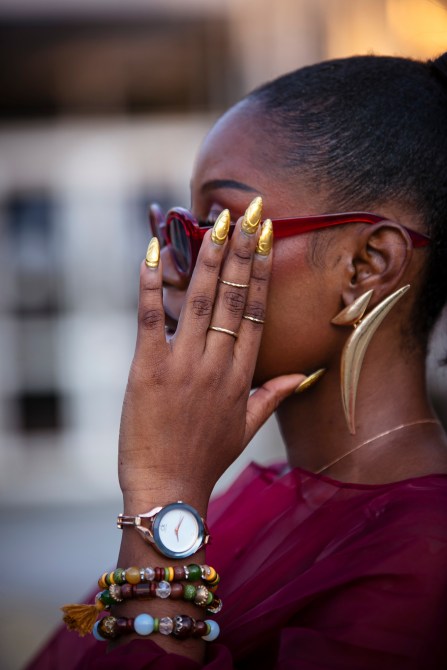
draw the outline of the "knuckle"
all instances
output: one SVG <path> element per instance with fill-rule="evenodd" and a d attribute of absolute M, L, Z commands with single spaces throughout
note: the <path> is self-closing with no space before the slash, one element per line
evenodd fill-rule
<path fill-rule="evenodd" d="M 250 249 L 238 248 L 234 250 L 233 255 L 234 260 L 239 264 L 244 266 L 250 263 L 252 258 L 252 254 Z"/>
<path fill-rule="evenodd" d="M 139 310 L 139 318 L 138 316 L 139 325 L 143 330 L 147 330 L 151 331 L 159 327 L 164 321 L 164 314 L 162 310 L 158 308 L 143 308 Z"/>
<path fill-rule="evenodd" d="M 220 258 L 207 254 L 203 254 L 200 258 L 200 265 L 204 271 L 208 272 L 213 274 L 219 271 L 220 265 Z"/>
<path fill-rule="evenodd" d="M 241 293 L 236 290 L 228 290 L 224 292 L 223 300 L 224 304 L 229 311 L 236 314 L 239 314 L 243 311 L 245 303 L 245 298 Z"/>
<path fill-rule="evenodd" d="M 253 272 L 251 280 L 252 287 L 259 291 L 264 289 L 269 277 L 269 273 L 265 267 L 264 271 L 257 269 Z"/>
<path fill-rule="evenodd" d="M 212 311 L 213 306 L 213 302 L 209 296 L 203 295 L 195 295 L 191 300 L 191 308 L 194 315 L 198 317 L 205 317 L 210 315 Z"/>
<path fill-rule="evenodd" d="M 263 304 L 255 301 L 251 301 L 246 305 L 245 314 L 264 321 L 265 315 L 265 309 Z"/>

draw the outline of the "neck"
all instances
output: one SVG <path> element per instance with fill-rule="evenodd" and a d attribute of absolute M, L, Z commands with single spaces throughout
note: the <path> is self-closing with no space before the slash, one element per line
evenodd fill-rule
<path fill-rule="evenodd" d="M 345 481 L 361 481 L 373 483 L 413 476 L 413 472 L 424 474 L 424 468 L 435 470 L 445 467 L 447 458 L 444 439 L 438 425 L 432 422 L 435 418 L 427 398 L 425 380 L 425 365 L 422 355 L 414 354 L 405 358 L 400 354 L 391 362 L 386 354 L 370 351 L 360 376 L 356 407 L 356 434 L 351 436 L 346 425 L 341 402 L 338 364 L 328 368 L 326 373 L 316 385 L 304 393 L 288 398 L 277 410 L 279 424 L 286 446 L 289 462 L 292 467 L 302 467 L 314 472 L 324 469 L 325 473 Z M 442 464 L 438 466 L 430 457 L 425 465 L 421 447 L 428 441 L 439 445 Z M 430 423 L 419 423 L 404 430 L 394 431 L 399 425 L 430 419 Z M 358 444 L 367 443 L 376 436 L 380 438 L 356 451 Z M 406 457 L 402 458 L 402 448 L 406 449 Z"/>

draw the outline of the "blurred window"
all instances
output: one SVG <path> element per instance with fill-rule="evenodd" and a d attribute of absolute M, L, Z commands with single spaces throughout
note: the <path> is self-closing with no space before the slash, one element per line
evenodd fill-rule
<path fill-rule="evenodd" d="M 56 431 L 62 428 L 62 397 L 57 385 L 57 360 L 56 333 L 61 305 L 60 292 L 63 285 L 58 250 L 55 205 L 48 193 L 31 191 L 11 194 L 0 206 L 0 272 L 3 288 L 0 309 L 0 319 L 3 314 L 13 324 L 15 336 L 8 341 L 8 349 L 1 353 L 9 358 L 13 367 L 14 385 L 3 397 L 8 410 L 5 415 L 6 422 L 13 431 L 24 433 L 34 433 L 38 431 Z"/>
<path fill-rule="evenodd" d="M 16 424 L 15 429 L 21 432 L 28 433 L 34 433 L 40 431 L 54 431 L 62 429 L 62 399 L 60 395 L 55 392 L 49 391 L 24 391 L 12 399 L 16 406 L 13 413 L 16 420 Z"/>
<path fill-rule="evenodd" d="M 0 19 L 0 119 L 45 117 L 63 114 L 123 114 L 220 110 L 239 97 L 237 68 L 231 55 L 228 20 L 218 15 L 210 15 L 175 14 L 141 17 L 50 19 Z"/>
<path fill-rule="evenodd" d="M 3 209 L 4 228 L 2 238 L 2 273 L 5 277 L 7 292 L 3 299 L 6 303 L 3 308 L 18 314 L 50 314 L 58 310 L 60 304 L 59 295 L 60 289 L 58 263 L 56 249 L 56 229 L 54 219 L 54 205 L 48 194 L 22 193 L 11 196 L 4 204 Z"/>

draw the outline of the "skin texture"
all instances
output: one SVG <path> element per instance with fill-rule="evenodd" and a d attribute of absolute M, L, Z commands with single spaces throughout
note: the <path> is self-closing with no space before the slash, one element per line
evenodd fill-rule
<path fill-rule="evenodd" d="M 424 250 L 413 251 L 407 234 L 399 224 L 410 225 L 405 213 L 392 203 L 377 211 L 388 220 L 375 226 L 354 224 L 330 233 L 320 232 L 279 240 L 268 258 L 254 254 L 257 235 L 249 236 L 240 231 L 240 221 L 231 241 L 219 247 L 206 235 L 189 288 L 177 274 L 165 249 L 159 269 L 141 268 L 138 338 L 123 409 L 120 438 L 119 473 L 126 514 L 136 514 L 179 499 L 191 503 L 204 515 L 214 484 L 280 402 L 277 414 L 291 465 L 316 470 L 363 441 L 400 424 L 434 417 L 426 396 L 423 350 L 408 344 L 409 316 L 425 262 Z M 227 207 L 236 221 L 254 197 L 261 194 L 264 204 L 263 218 L 319 213 L 331 210 L 322 192 L 314 193 L 309 183 L 283 171 L 278 157 L 280 142 L 267 133 L 255 111 L 244 102 L 225 115 L 209 134 L 199 152 L 191 184 L 193 213 L 203 220 Z M 324 473 L 339 480 L 375 484 L 447 470 L 446 442 L 441 428 L 434 424 L 424 424 L 393 433 L 354 453 Z M 357 407 L 356 435 L 350 436 L 342 412 L 339 388 L 340 355 L 351 329 L 330 325 L 333 316 L 367 290 L 374 289 L 370 308 L 407 282 L 413 286 L 379 328 L 367 353 L 360 379 Z M 146 546 L 132 529 L 125 530 L 118 565 L 171 564 Z M 196 659 L 202 659 L 203 645 L 199 640 L 180 645 L 168 638 L 159 644 Z M 298 396 L 292 392 L 306 375 L 323 366 L 327 372 L 315 386 Z M 176 333 L 167 343 L 165 338 L 161 283 L 165 308 L 171 326 L 180 317 Z M 250 289 L 233 289 L 217 282 L 218 275 L 233 282 L 250 283 Z M 207 330 L 210 323 L 238 332 L 239 339 Z M 241 318 L 247 312 L 266 319 L 264 328 Z M 143 606 L 134 603 L 118 608 L 118 612 L 139 612 Z M 172 603 L 163 603 L 160 610 L 167 615 Z M 259 389 L 249 397 L 251 386 Z"/>

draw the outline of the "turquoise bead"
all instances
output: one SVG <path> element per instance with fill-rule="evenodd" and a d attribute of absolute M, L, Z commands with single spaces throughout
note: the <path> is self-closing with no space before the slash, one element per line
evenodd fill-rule
<path fill-rule="evenodd" d="M 134 629 L 136 633 L 142 636 L 147 636 L 151 634 L 154 630 L 154 618 L 148 614 L 143 613 L 134 618 Z"/>
<path fill-rule="evenodd" d="M 204 622 L 208 625 L 209 633 L 206 635 L 201 637 L 206 641 L 213 641 L 218 637 L 220 632 L 220 628 L 218 624 L 213 620 L 207 620 Z"/>
<path fill-rule="evenodd" d="M 108 641 L 106 638 L 102 637 L 98 631 L 98 627 L 100 623 L 100 621 L 97 621 L 94 625 L 92 633 L 96 640 L 101 641 L 107 642 Z"/>

